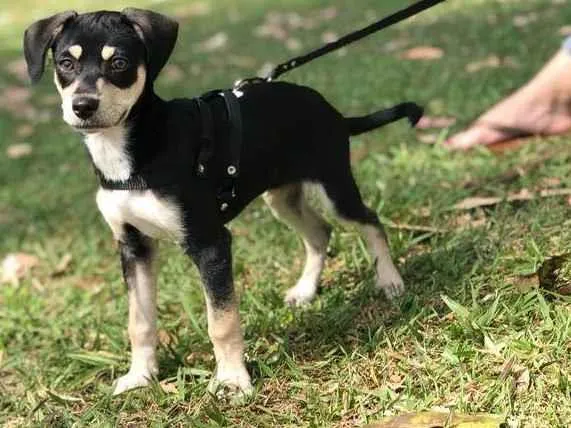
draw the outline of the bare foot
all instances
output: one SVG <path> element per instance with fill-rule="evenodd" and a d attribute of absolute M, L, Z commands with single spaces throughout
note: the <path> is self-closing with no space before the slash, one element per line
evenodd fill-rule
<path fill-rule="evenodd" d="M 446 147 L 456 150 L 465 150 L 478 145 L 488 145 L 507 141 L 523 137 L 559 135 L 571 132 L 571 54 L 562 49 L 555 55 L 533 79 L 517 91 L 491 108 L 467 129 L 453 136 L 444 143 Z"/>

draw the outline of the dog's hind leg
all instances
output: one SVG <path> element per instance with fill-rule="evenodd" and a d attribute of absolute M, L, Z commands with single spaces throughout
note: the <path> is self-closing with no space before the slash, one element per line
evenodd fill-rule
<path fill-rule="evenodd" d="M 198 268 L 203 282 L 207 307 L 208 333 L 213 345 L 216 362 L 216 373 L 209 386 L 209 391 L 218 396 L 226 394 L 225 387 L 229 388 L 234 399 L 239 399 L 249 396 L 253 391 L 249 375 L 244 362 L 244 341 L 240 324 L 239 307 L 239 299 L 234 289 L 232 275 L 231 234 L 222 226 L 219 231 L 214 231 L 206 241 L 190 237 L 187 242 L 186 252 L 192 257 Z"/>
<path fill-rule="evenodd" d="M 335 211 L 341 218 L 355 224 L 367 241 L 369 249 L 375 264 L 378 288 L 382 289 L 389 299 L 395 298 L 404 292 L 404 283 L 392 260 L 386 235 L 383 227 L 376 214 L 364 204 L 350 169 L 348 155 L 347 160 L 342 167 L 332 170 L 322 182 L 326 195 L 332 204 Z"/>
<path fill-rule="evenodd" d="M 158 374 L 156 355 L 157 336 L 156 329 L 156 272 L 154 264 L 156 250 L 154 241 L 143 235 L 136 228 L 126 224 L 119 243 L 121 255 L 121 261 L 124 279 L 128 289 L 129 313 L 128 331 L 131 345 L 131 365 L 128 373 L 118 379 L 114 391 L 115 395 L 128 390 L 148 385 L 153 377 Z"/>
<path fill-rule="evenodd" d="M 287 291 L 285 300 L 288 304 L 299 305 L 309 302 L 314 298 L 317 290 L 319 278 L 322 271 L 326 257 L 326 251 L 332 227 L 318 214 L 312 208 L 304 198 L 302 184 L 292 184 L 267 191 L 263 197 L 275 216 L 298 232 L 301 236 L 306 250 L 306 260 L 303 272 L 296 285 Z"/>

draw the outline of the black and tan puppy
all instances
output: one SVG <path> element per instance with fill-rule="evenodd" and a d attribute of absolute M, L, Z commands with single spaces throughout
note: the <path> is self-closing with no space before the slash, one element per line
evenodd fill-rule
<path fill-rule="evenodd" d="M 345 118 L 312 89 L 287 83 L 256 83 L 226 94 L 239 109 L 239 118 L 234 117 L 222 96 L 208 96 L 201 103 L 195 99 L 162 100 L 153 91 L 153 82 L 171 54 L 177 37 L 177 23 L 160 14 L 136 9 L 127 9 L 121 12 L 62 13 L 34 23 L 26 31 L 24 41 L 25 56 L 32 81 L 37 82 L 42 77 L 46 53 L 51 49 L 55 66 L 54 80 L 62 99 L 63 118 L 72 127 L 81 132 L 101 184 L 96 199 L 98 207 L 120 245 L 121 261 L 129 297 L 129 334 L 132 350 L 132 360 L 129 372 L 117 381 L 115 393 L 146 385 L 158 373 L 157 360 L 155 239 L 166 238 L 177 241 L 196 264 L 203 280 L 207 306 L 208 331 L 214 347 L 217 369 L 211 388 L 224 385 L 243 393 L 252 392 L 251 380 L 243 361 L 244 346 L 232 276 L 231 235 L 224 225 L 261 193 L 275 215 L 300 233 L 306 249 L 306 264 L 298 283 L 287 292 L 286 301 L 292 305 L 307 302 L 314 298 L 326 255 L 330 227 L 305 201 L 302 184 L 309 182 L 319 185 L 340 217 L 357 225 L 367 239 L 376 267 L 378 287 L 390 298 L 403 293 L 403 282 L 391 259 L 383 229 L 376 215 L 364 205 L 350 170 L 349 137 L 406 116 L 414 123 L 421 113 L 417 106 L 408 104 L 360 118 Z M 204 152 L 205 110 L 213 122 L 214 135 L 206 174 L 197 174 L 197 157 Z M 220 189 L 228 189 L 229 178 L 232 195 L 221 204 Z M 236 146 L 240 166 L 230 164 L 228 160 L 236 160 Z"/>

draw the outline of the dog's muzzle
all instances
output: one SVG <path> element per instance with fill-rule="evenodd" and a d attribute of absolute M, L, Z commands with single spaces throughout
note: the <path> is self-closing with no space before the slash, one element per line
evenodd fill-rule
<path fill-rule="evenodd" d="M 73 111 L 76 116 L 82 120 L 86 120 L 93 116 L 93 115 L 97 110 L 99 106 L 99 99 L 94 97 L 86 96 L 78 96 L 73 99 L 72 106 Z"/>

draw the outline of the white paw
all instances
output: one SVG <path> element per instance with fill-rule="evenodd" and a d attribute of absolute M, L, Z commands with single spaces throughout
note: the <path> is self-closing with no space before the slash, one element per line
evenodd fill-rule
<path fill-rule="evenodd" d="M 377 272 L 377 287 L 383 291 L 388 299 L 392 300 L 400 296 L 404 293 L 405 289 L 404 282 L 396 269 L 392 266 L 382 270 L 380 268 Z"/>
<path fill-rule="evenodd" d="M 286 292 L 285 300 L 286 304 L 293 306 L 301 306 L 308 303 L 312 301 L 316 294 L 317 288 L 317 284 L 311 281 L 307 281 L 300 279 L 297 284 Z"/>
<path fill-rule="evenodd" d="M 239 404 L 245 401 L 253 395 L 254 389 L 251 383 L 250 377 L 245 367 L 243 366 L 232 370 L 226 369 L 217 369 L 216 375 L 211 381 L 208 387 L 208 391 L 220 399 L 228 399 L 235 404 Z"/>
<path fill-rule="evenodd" d="M 121 377 L 117 380 L 113 395 L 117 395 L 130 390 L 134 389 L 148 386 L 152 381 L 152 377 L 151 373 L 147 371 L 139 372 L 135 372 L 129 371 L 127 374 Z"/>

